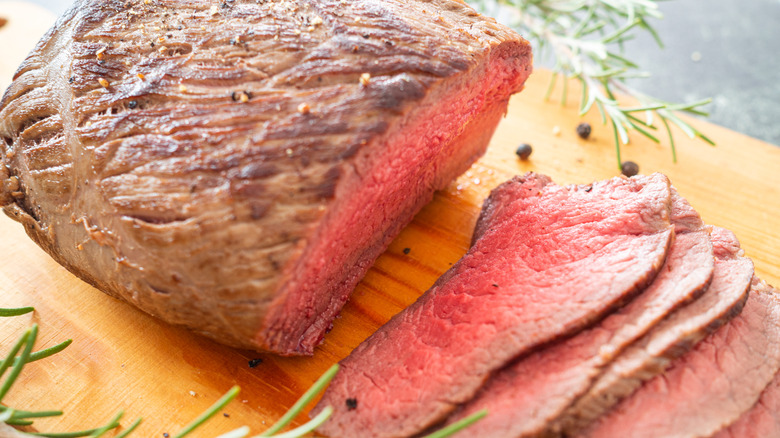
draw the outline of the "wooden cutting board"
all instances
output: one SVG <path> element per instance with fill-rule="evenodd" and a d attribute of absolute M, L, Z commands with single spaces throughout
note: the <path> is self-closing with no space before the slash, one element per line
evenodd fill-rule
<path fill-rule="evenodd" d="M 4 352 L 32 322 L 40 324 L 39 349 L 72 338 L 75 342 L 59 355 L 28 366 L 4 402 L 21 410 L 64 409 L 63 417 L 35 421 L 40 431 L 65 431 L 100 426 L 122 408 L 126 413 L 125 426 L 138 417 L 145 418 L 135 437 L 161 437 L 164 432 L 175 433 L 237 383 L 243 389 L 237 399 L 195 436 L 211 437 L 246 424 L 257 434 L 282 414 L 315 379 L 393 315 L 412 302 L 466 251 L 481 201 L 492 187 L 516 174 L 533 171 L 550 175 L 559 183 L 583 183 L 618 175 L 611 130 L 601 124 L 597 113 L 584 117 L 594 126 L 590 140 L 581 140 L 574 131 L 580 121 L 575 100 L 546 102 L 543 98 L 551 73 L 538 70 L 529 81 L 525 91 L 513 99 L 485 157 L 422 210 L 371 269 L 357 289 L 322 346 L 309 358 L 282 358 L 231 349 L 161 323 L 97 291 L 68 273 L 27 238 L 20 225 L 3 216 L 0 220 L 0 285 L 0 307 L 35 306 L 35 314 L 0 320 L 0 352 Z M 623 149 L 623 157 L 639 163 L 642 173 L 665 172 L 708 223 L 733 229 L 755 264 L 757 273 L 772 284 L 780 284 L 780 148 L 747 137 L 708 123 L 693 121 L 718 144 L 715 148 L 676 132 L 678 163 L 673 163 L 668 143 L 658 145 L 637 136 Z M 3 51 L 12 42 L 16 52 L 25 53 L 36 41 L 54 17 L 30 4 L 0 2 L 0 15 L 11 20 L 0 32 Z M 0 64 L 0 84 L 6 85 L 20 58 Z M 533 144 L 534 151 L 529 161 L 519 161 L 513 152 L 519 143 Z M 579 96 L 575 82 L 570 83 L 569 96 Z M 262 358 L 262 364 L 250 369 L 248 360 Z"/>

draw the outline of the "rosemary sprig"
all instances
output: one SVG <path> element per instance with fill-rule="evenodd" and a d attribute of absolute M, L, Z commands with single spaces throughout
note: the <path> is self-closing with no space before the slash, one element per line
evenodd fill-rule
<path fill-rule="evenodd" d="M 21 437 L 73 438 L 80 437 L 100 438 L 110 431 L 119 427 L 123 412 L 121 411 L 105 425 L 97 428 L 73 432 L 57 433 L 32 433 L 22 432 L 10 426 L 28 426 L 34 424 L 30 419 L 63 415 L 61 411 L 43 411 L 35 412 L 16 409 L 0 404 L 0 436 Z M 328 406 L 312 419 L 297 428 L 278 434 L 283 429 L 309 405 L 319 393 L 323 391 L 337 373 L 339 367 L 336 363 L 326 371 L 271 428 L 253 438 L 269 437 L 274 438 L 299 438 L 307 435 L 327 420 L 333 412 L 333 408 Z M 23 333 L 8 353 L 6 358 L 0 361 L 0 379 L 10 369 L 9 375 L 0 387 L 0 401 L 12 386 L 27 363 L 46 358 L 61 351 L 71 344 L 71 339 L 55 346 L 33 353 L 32 351 L 39 327 L 35 324 Z M 176 434 L 172 438 L 184 438 L 208 421 L 224 408 L 236 397 L 240 390 L 239 386 L 234 386 L 215 403 Z M 484 410 L 433 433 L 425 438 L 446 438 L 479 420 L 487 414 Z M 216 438 L 243 438 L 250 434 L 251 428 L 244 426 L 221 435 Z M 35 310 L 31 307 L 15 309 L 0 309 L 0 317 L 18 316 Z M 138 418 L 128 427 L 116 435 L 115 438 L 126 438 L 138 427 L 142 420 Z"/>
<path fill-rule="evenodd" d="M 554 59 L 553 76 L 545 97 L 549 99 L 560 75 L 564 75 L 561 103 L 566 104 L 568 79 L 575 78 L 582 86 L 579 109 L 582 116 L 596 106 L 604 125 L 611 124 L 614 136 L 618 168 L 621 162 L 620 145 L 629 143 L 629 132 L 635 131 L 659 144 L 659 137 L 653 133 L 657 128 L 652 121 L 657 117 L 666 129 L 675 163 L 677 158 L 673 135 L 670 126 L 675 125 L 691 138 L 699 138 L 710 144 L 715 144 L 707 137 L 674 113 L 683 112 L 696 115 L 708 115 L 702 109 L 711 99 L 684 104 L 668 102 L 641 93 L 625 84 L 627 79 L 648 76 L 638 66 L 623 55 L 623 43 L 633 38 L 637 29 L 649 32 L 659 46 L 664 47 L 650 20 L 663 18 L 656 0 L 468 0 L 478 9 L 487 14 L 498 17 L 523 34 L 534 43 L 538 54 L 543 55 L 550 51 Z M 617 93 L 638 101 L 639 106 L 627 106 L 618 102 Z M 644 113 L 644 120 L 636 115 Z"/>

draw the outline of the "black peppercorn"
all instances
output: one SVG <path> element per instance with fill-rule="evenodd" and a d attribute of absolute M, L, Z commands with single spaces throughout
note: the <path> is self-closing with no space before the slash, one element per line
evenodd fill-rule
<path fill-rule="evenodd" d="M 358 403 L 356 398 L 347 398 L 346 400 L 346 404 L 347 408 L 349 411 L 353 410 L 357 408 Z"/>
<path fill-rule="evenodd" d="M 254 368 L 256 367 L 263 362 L 263 360 L 259 358 L 255 358 L 248 361 L 248 364 L 250 368 Z"/>
<path fill-rule="evenodd" d="M 403 251 L 404 254 L 407 255 L 410 253 L 411 249 L 412 248 L 404 248 Z"/>
<path fill-rule="evenodd" d="M 639 168 L 638 164 L 632 161 L 626 161 L 621 164 L 621 172 L 624 176 L 631 177 L 637 175 L 639 172 Z"/>
<path fill-rule="evenodd" d="M 134 109 L 138 106 L 138 102 L 135 100 L 130 100 L 127 105 L 129 109 Z"/>
<path fill-rule="evenodd" d="M 531 154 L 532 152 L 532 146 L 526 143 L 522 143 L 516 150 L 516 155 L 522 160 L 527 160 Z"/>
<path fill-rule="evenodd" d="M 592 129 L 590 124 L 585 122 L 586 123 L 581 123 L 576 127 L 576 131 L 579 137 L 583 139 L 588 139 L 591 133 Z"/>

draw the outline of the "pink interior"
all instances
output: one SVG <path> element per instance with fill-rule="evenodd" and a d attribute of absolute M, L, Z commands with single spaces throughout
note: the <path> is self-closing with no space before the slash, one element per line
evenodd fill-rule
<path fill-rule="evenodd" d="M 390 242 L 424 205 L 430 201 L 435 190 L 441 189 L 470 166 L 484 152 L 498 122 L 505 112 L 509 95 L 521 88 L 530 73 L 530 59 L 516 56 L 517 48 L 507 44 L 493 50 L 490 62 L 482 65 L 481 70 L 464 73 L 463 81 L 450 81 L 448 86 L 433 90 L 419 106 L 408 113 L 401 124 L 381 139 L 381 145 L 364 149 L 356 158 L 353 167 L 347 166 L 337 189 L 336 198 L 322 224 L 295 268 L 284 291 L 272 306 L 258 337 L 268 343 L 269 348 L 284 354 L 311 354 L 356 285 Z"/>

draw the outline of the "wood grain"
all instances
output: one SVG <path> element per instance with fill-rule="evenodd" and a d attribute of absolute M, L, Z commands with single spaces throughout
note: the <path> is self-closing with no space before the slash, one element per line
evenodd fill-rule
<path fill-rule="evenodd" d="M 0 285 L 0 307 L 35 306 L 35 314 L 0 320 L 0 352 L 4 352 L 32 322 L 40 324 L 39 349 L 72 337 L 74 343 L 58 356 L 28 366 L 4 403 L 30 410 L 65 409 L 63 417 L 36 421 L 38 431 L 64 431 L 97 426 L 108 420 L 121 408 L 127 413 L 123 425 L 138 417 L 145 418 L 136 436 L 161 437 L 164 432 L 175 433 L 234 385 L 241 385 L 242 392 L 230 406 L 195 436 L 214 436 L 245 424 L 257 433 L 281 415 L 316 378 L 394 314 L 412 302 L 466 251 L 481 202 L 491 188 L 515 174 L 534 171 L 550 175 L 559 183 L 584 183 L 618 174 L 611 131 L 601 124 L 597 113 L 585 117 L 594 127 L 591 139 L 581 140 L 574 131 L 580 120 L 574 99 L 565 105 L 542 98 L 551 74 L 540 70 L 533 75 L 524 92 L 513 99 L 485 157 L 422 210 L 363 279 L 325 341 L 312 358 L 280 358 L 227 348 L 157 321 L 81 282 L 52 260 L 28 239 L 19 225 L 5 217 L 0 218 Z M 665 172 L 708 223 L 733 229 L 755 263 L 757 273 L 769 282 L 780 285 L 780 148 L 700 121 L 693 122 L 718 143 L 715 148 L 677 132 L 678 163 L 673 163 L 668 143 L 658 145 L 638 137 L 622 148 L 624 158 L 639 163 L 642 173 Z M 18 19 L 40 24 L 42 14 L 18 13 L 0 33 L 0 41 L 11 39 L 18 45 L 31 48 L 41 32 L 26 31 L 24 26 L 10 26 Z M 529 161 L 520 161 L 513 151 L 522 142 L 533 144 L 534 151 Z M 16 65 L 0 64 L 0 83 L 7 83 Z M 569 96 L 579 96 L 575 83 L 570 83 Z M 249 359 L 263 359 L 257 367 L 249 368 Z M 0 15 L 8 15 L 7 3 L 0 3 Z"/>

